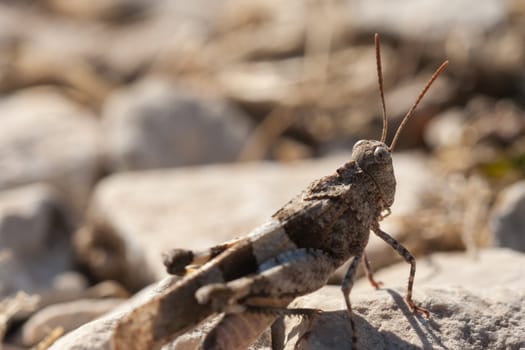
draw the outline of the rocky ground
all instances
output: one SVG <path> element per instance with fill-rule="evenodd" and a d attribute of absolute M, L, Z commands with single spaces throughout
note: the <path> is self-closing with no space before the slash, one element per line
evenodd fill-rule
<path fill-rule="evenodd" d="M 151 299 L 172 281 L 162 268 L 161 253 L 172 247 L 200 249 L 246 233 L 267 220 L 283 204 L 315 179 L 329 174 L 348 160 L 353 142 L 363 138 L 379 139 L 381 128 L 381 108 L 378 95 L 373 32 L 381 33 L 384 77 L 389 121 L 389 140 L 430 74 L 447 57 L 451 64 L 432 87 L 401 136 L 394 158 L 398 187 L 392 214 L 380 224 L 418 257 L 415 299 L 432 312 L 429 320 L 411 315 L 403 301 L 409 266 L 383 242 L 373 236 L 366 251 L 385 287 L 375 292 L 364 277 L 357 281 L 352 295 L 360 349 L 525 349 L 525 25 L 525 1 L 461 0 L 454 3 L 375 0 L 285 1 L 212 0 L 0 1 L 0 281 L 0 333 L 3 349 L 108 349 L 115 322 L 137 305 Z M 319 292 L 294 300 L 293 306 L 325 310 L 314 321 L 307 337 L 302 337 L 309 325 L 305 319 L 287 318 L 262 336 L 253 349 L 348 349 L 352 338 L 339 286 L 344 267 Z M 205 324 L 167 345 L 163 349 L 194 349 L 208 329 Z"/>

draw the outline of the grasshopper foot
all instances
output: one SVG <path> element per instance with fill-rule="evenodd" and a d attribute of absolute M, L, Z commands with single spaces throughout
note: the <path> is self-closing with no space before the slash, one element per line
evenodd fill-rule
<path fill-rule="evenodd" d="M 406 301 L 412 312 L 416 314 L 420 314 L 427 318 L 427 320 L 430 316 L 430 312 L 426 309 L 422 307 L 415 304 L 412 299 L 408 299 L 407 297 Z"/>
<path fill-rule="evenodd" d="M 380 281 L 376 281 L 373 276 L 372 274 L 371 274 L 367 276 L 370 284 L 372 285 L 375 290 L 380 289 L 384 284 L 384 283 Z"/>

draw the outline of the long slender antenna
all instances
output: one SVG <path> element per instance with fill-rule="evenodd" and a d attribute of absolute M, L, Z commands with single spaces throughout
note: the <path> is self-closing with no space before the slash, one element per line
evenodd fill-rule
<path fill-rule="evenodd" d="M 374 37 L 376 54 L 376 60 L 378 80 L 379 86 L 379 90 L 381 99 L 383 118 L 383 127 L 381 137 L 381 142 L 385 142 L 387 135 L 387 122 L 386 105 L 384 95 L 383 78 L 381 60 L 380 47 L 380 43 L 379 34 L 375 33 Z"/>
<path fill-rule="evenodd" d="M 432 84 L 442 72 L 450 62 L 446 59 L 441 65 L 434 73 L 427 83 L 426 85 L 419 95 L 417 99 L 404 117 L 401 123 L 396 132 L 392 142 L 389 147 L 392 152 L 398 140 L 401 132 L 408 120 L 411 116 L 418 105 Z"/>

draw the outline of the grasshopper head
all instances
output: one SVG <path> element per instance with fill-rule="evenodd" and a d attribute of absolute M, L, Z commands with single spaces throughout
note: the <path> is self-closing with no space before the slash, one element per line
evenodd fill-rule
<path fill-rule="evenodd" d="M 392 153 L 390 149 L 384 142 L 373 140 L 360 140 L 353 147 L 351 159 L 356 162 L 362 171 L 369 175 L 376 184 L 386 209 L 394 203 L 396 182 L 392 162 Z"/>
<path fill-rule="evenodd" d="M 394 137 L 389 147 L 386 143 L 387 133 L 387 119 L 386 106 L 384 97 L 380 50 L 379 35 L 375 34 L 376 61 L 379 87 L 383 116 L 383 129 L 380 141 L 372 140 L 360 140 L 353 147 L 351 159 L 355 161 L 362 170 L 371 177 L 377 186 L 379 192 L 385 209 L 389 208 L 394 203 L 396 182 L 393 169 L 392 158 L 392 153 L 398 140 L 402 130 L 423 97 L 435 80 L 448 64 L 446 60 L 434 73 L 421 92 L 412 106 L 404 117 L 394 136 Z"/>

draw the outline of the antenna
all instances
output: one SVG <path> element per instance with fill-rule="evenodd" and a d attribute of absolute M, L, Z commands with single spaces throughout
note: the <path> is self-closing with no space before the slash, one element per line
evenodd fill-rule
<path fill-rule="evenodd" d="M 397 130 L 390 146 L 389 147 L 390 151 L 393 151 L 398 140 L 401 132 L 408 120 L 412 115 L 414 111 L 432 84 L 447 66 L 449 63 L 448 59 L 441 64 L 441 65 L 434 73 L 427 83 L 424 88 L 420 93 L 417 99 L 404 117 L 400 125 Z"/>
<path fill-rule="evenodd" d="M 380 47 L 380 43 L 379 34 L 375 33 L 374 37 L 376 54 L 376 60 L 377 70 L 379 89 L 381 100 L 382 107 L 383 127 L 381 137 L 381 142 L 385 142 L 387 135 L 387 122 L 386 105 L 384 96 L 383 79 L 381 60 Z"/>

